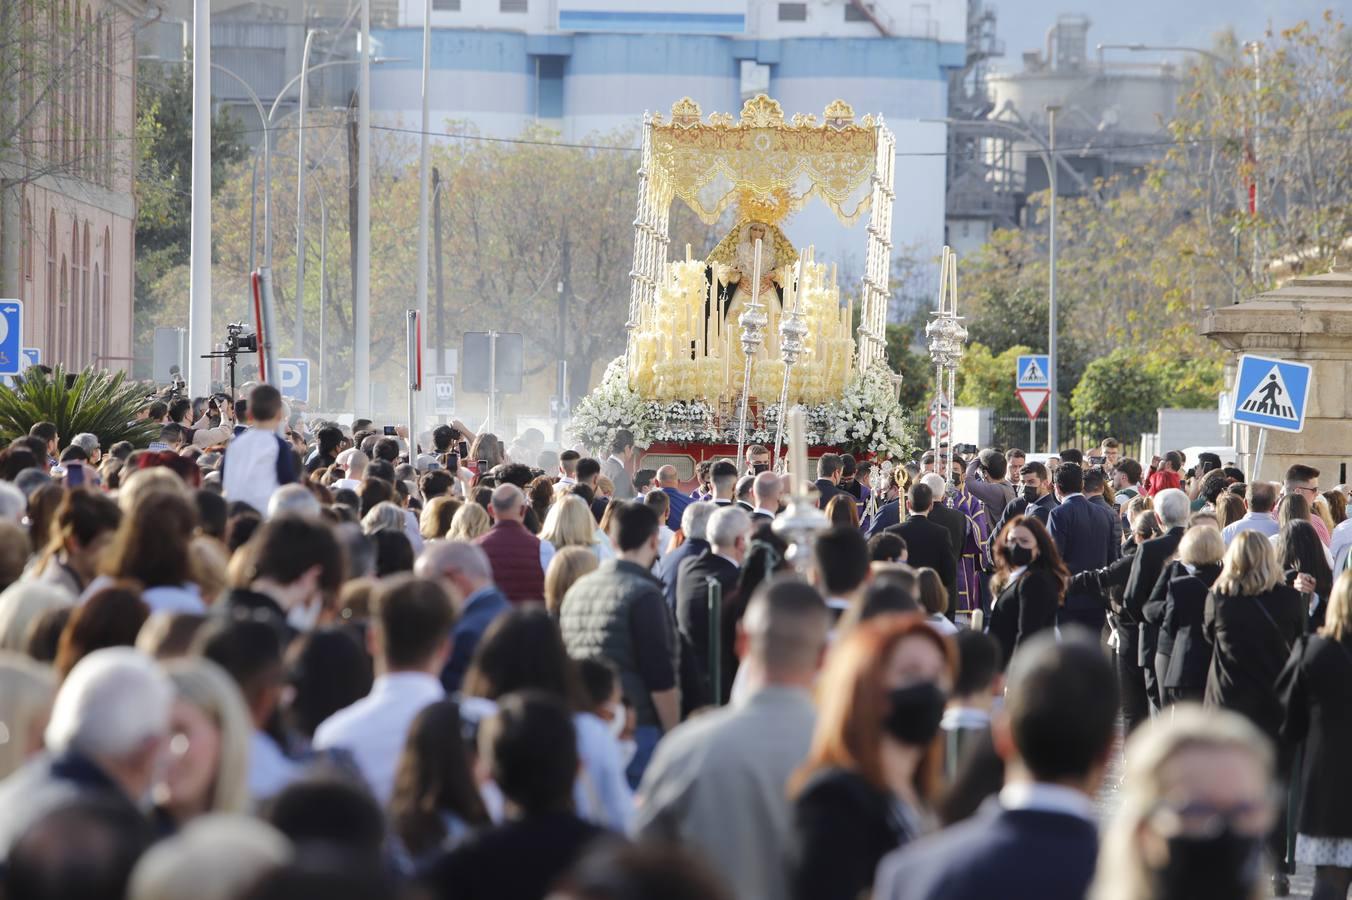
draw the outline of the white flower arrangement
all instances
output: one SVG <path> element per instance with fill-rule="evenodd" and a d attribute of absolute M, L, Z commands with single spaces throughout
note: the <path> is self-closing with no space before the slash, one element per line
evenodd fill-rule
<path fill-rule="evenodd" d="M 577 441 L 598 451 L 608 447 L 618 429 L 629 429 L 640 447 L 661 441 L 724 444 L 738 442 L 735 425 L 718 425 L 716 410 L 703 400 L 647 401 L 630 388 L 623 356 L 609 363 L 600 385 L 574 407 L 570 430 Z M 900 459 L 911 450 L 903 409 L 899 406 L 891 374 L 883 363 L 875 363 L 866 372 L 852 376 L 841 399 L 806 407 L 806 438 L 810 444 L 840 447 L 848 452 Z M 748 435 L 749 442 L 773 444 L 780 415 L 779 403 L 762 405 Z"/>

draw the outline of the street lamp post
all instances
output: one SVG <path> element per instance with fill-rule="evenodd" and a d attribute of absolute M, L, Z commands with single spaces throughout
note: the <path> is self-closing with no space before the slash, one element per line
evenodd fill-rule
<path fill-rule="evenodd" d="M 370 411 L 370 202 L 371 105 L 372 101 L 370 74 L 371 42 L 371 19 L 370 0 L 360 0 L 361 11 L 360 64 L 358 122 L 357 223 L 356 262 L 353 318 L 354 323 L 353 372 L 353 408 L 356 415 L 365 417 Z"/>
<path fill-rule="evenodd" d="M 189 334 L 188 388 L 192 395 L 199 396 L 209 393 L 210 363 L 204 356 L 211 352 L 212 334 L 211 259 L 211 100 L 210 85 L 211 21 L 210 0 L 193 0 L 193 45 L 191 171 Z"/>
<path fill-rule="evenodd" d="M 303 50 L 299 86 L 299 100 L 297 130 L 297 213 L 295 277 L 296 286 L 295 293 L 294 352 L 297 357 L 304 357 L 304 280 L 305 258 L 303 223 L 305 219 L 306 202 L 305 169 L 306 112 L 308 100 L 308 79 L 310 55 L 314 38 L 323 29 L 311 29 L 307 31 Z"/>
<path fill-rule="evenodd" d="M 1048 167 L 1050 199 L 1049 204 L 1049 270 L 1048 375 L 1049 393 L 1048 402 L 1048 453 L 1055 453 L 1059 438 L 1058 421 L 1059 412 L 1057 375 L 1058 359 L 1057 339 L 1058 335 L 1056 285 L 1057 266 L 1056 259 L 1057 168 L 1055 159 L 1056 117 L 1059 107 L 1050 104 L 1046 108 L 1049 130 Z"/>

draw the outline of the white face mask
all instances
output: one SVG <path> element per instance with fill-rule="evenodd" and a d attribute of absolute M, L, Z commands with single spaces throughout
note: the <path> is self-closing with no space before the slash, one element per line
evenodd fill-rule
<path fill-rule="evenodd" d="M 614 737 L 619 740 L 625 728 L 627 715 L 623 701 L 610 704 L 608 708 L 611 714 L 611 718 L 607 723 L 609 730 Z"/>
<path fill-rule="evenodd" d="M 307 632 L 312 630 L 316 627 L 322 608 L 322 601 L 316 598 L 313 602 L 306 604 L 298 604 L 288 609 L 286 617 L 288 625 L 300 632 Z"/>

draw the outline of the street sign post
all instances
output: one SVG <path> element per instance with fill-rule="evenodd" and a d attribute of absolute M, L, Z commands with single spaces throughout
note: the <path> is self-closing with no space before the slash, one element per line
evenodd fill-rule
<path fill-rule="evenodd" d="M 1033 451 L 1036 445 L 1035 432 L 1035 420 L 1050 397 L 1050 369 L 1049 356 L 1045 354 L 1029 354 L 1018 356 L 1016 364 L 1016 396 L 1028 415 L 1030 422 L 1030 432 L 1029 451 Z M 1055 436 L 1049 433 L 1048 445 L 1049 452 L 1053 452 Z"/>
<path fill-rule="evenodd" d="M 279 380 L 278 387 L 284 398 L 301 403 L 308 403 L 310 394 L 310 360 L 305 358 L 295 358 L 289 359 L 279 358 L 276 360 Z"/>
<path fill-rule="evenodd" d="M 1312 388 L 1312 367 L 1307 364 L 1246 354 L 1240 358 L 1234 386 L 1231 394 L 1233 406 L 1231 418 L 1235 424 L 1250 425 L 1260 428 L 1253 466 L 1254 477 L 1258 477 L 1265 449 L 1267 430 L 1275 430 L 1297 433 L 1304 429 L 1307 404 Z"/>
<path fill-rule="evenodd" d="M 431 378 L 433 388 L 434 414 L 439 416 L 444 415 L 449 416 L 455 414 L 455 391 L 456 375 L 438 375 Z"/>
<path fill-rule="evenodd" d="M 18 375 L 24 370 L 25 362 L 22 351 L 23 317 L 23 304 L 21 300 L 6 299 L 0 301 L 0 375 Z"/>

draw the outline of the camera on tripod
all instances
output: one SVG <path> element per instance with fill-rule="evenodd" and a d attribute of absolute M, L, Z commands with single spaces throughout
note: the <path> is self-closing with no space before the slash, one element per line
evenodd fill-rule
<path fill-rule="evenodd" d="M 226 325 L 227 333 L 225 344 L 225 352 L 232 354 L 257 352 L 258 346 L 258 339 L 257 334 L 250 331 L 247 325 L 243 323 L 230 323 Z"/>

